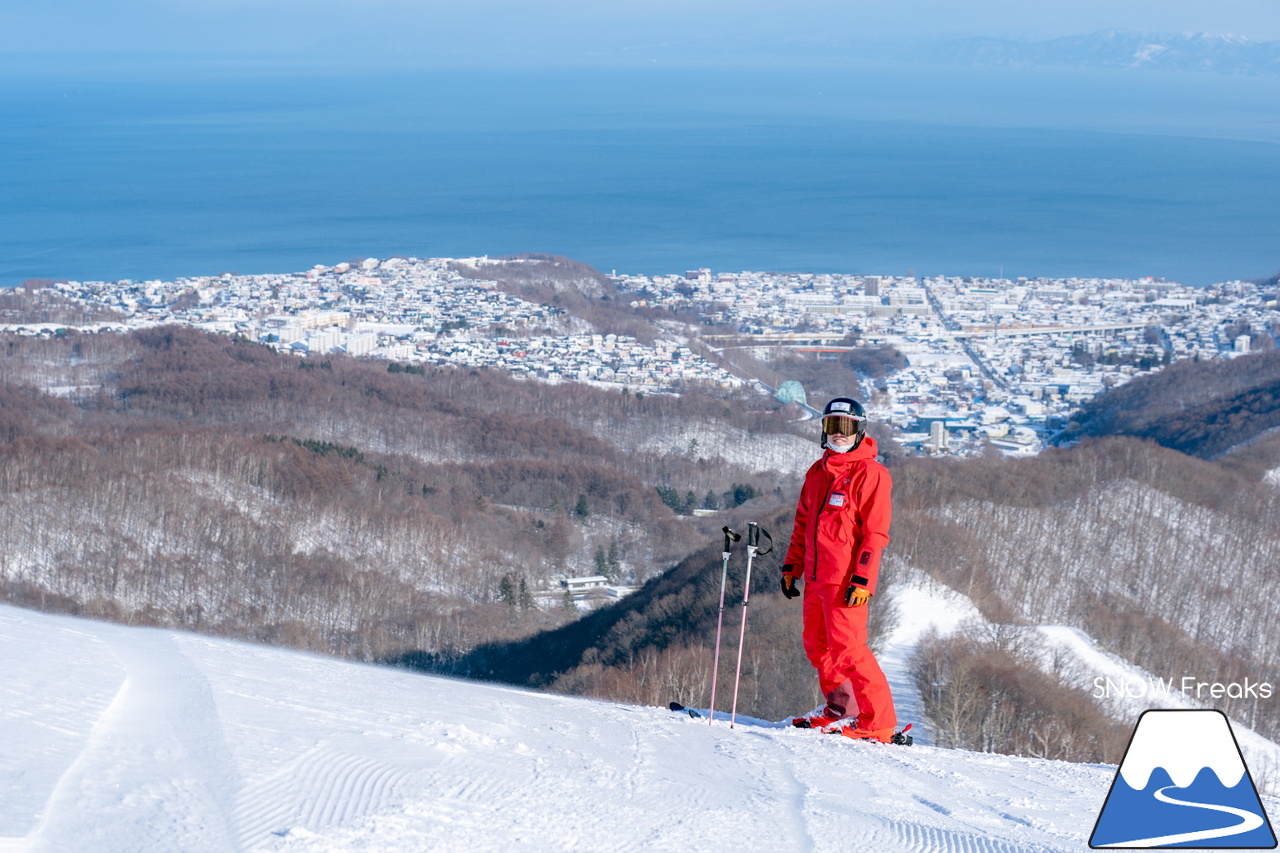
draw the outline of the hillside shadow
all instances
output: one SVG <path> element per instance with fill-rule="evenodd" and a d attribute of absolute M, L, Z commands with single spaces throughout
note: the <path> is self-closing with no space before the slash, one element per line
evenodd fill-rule
<path fill-rule="evenodd" d="M 660 651 L 679 644 L 700 645 L 714 635 L 719 605 L 723 543 L 714 543 L 696 551 L 619 602 L 598 609 L 571 623 L 521 640 L 486 643 L 460 656 L 412 650 L 384 662 L 425 672 L 540 688 L 551 687 L 559 677 L 581 665 L 626 666 L 641 649 L 650 648 Z M 777 511 L 758 523 L 774 537 L 774 550 L 753 560 L 751 595 L 775 595 L 782 561 L 791 532 L 792 510 Z M 740 605 L 746 569 L 745 542 L 735 544 L 729 564 L 726 609 Z M 732 523 L 733 529 L 745 531 L 746 523 Z"/>

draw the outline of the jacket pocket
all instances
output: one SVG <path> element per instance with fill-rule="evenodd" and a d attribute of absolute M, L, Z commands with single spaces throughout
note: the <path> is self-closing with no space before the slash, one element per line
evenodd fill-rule
<path fill-rule="evenodd" d="M 835 546 L 843 549 L 850 547 L 857 538 L 857 529 L 855 515 L 847 505 L 835 506 L 828 504 L 818 516 L 818 530 L 819 548 Z"/>

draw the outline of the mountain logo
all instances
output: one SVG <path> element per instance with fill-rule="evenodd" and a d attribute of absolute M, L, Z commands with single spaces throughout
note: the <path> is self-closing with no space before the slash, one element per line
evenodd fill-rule
<path fill-rule="evenodd" d="M 1274 849 L 1278 843 L 1225 714 L 1215 710 L 1149 710 L 1141 714 L 1088 844 L 1092 849 L 1187 847 L 1202 849 Z"/>

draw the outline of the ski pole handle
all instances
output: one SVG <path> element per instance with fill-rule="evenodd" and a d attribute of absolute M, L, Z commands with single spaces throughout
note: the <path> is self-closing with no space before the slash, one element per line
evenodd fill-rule
<path fill-rule="evenodd" d="M 724 553 L 728 554 L 732 542 L 740 541 L 741 535 L 733 531 L 726 525 L 722 529 L 724 536 Z"/>

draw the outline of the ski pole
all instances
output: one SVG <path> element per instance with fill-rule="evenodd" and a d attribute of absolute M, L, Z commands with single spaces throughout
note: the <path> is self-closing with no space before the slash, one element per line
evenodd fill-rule
<path fill-rule="evenodd" d="M 733 702 L 731 714 L 730 728 L 734 728 L 741 670 L 751 575 L 753 558 L 757 555 L 763 555 L 769 553 L 772 548 L 772 541 L 771 536 L 754 522 L 750 522 L 748 526 L 747 568 L 744 584 L 744 595 L 736 671 L 733 695 Z M 762 532 L 770 544 L 763 551 L 758 548 L 759 537 Z"/>
<path fill-rule="evenodd" d="M 727 578 L 727 570 L 730 554 L 731 543 L 741 540 L 741 536 L 725 525 L 722 529 L 724 536 L 724 544 L 722 556 L 722 574 L 713 668 L 713 674 L 709 715 L 709 726 L 714 720 L 716 690 L 722 626 Z"/>

